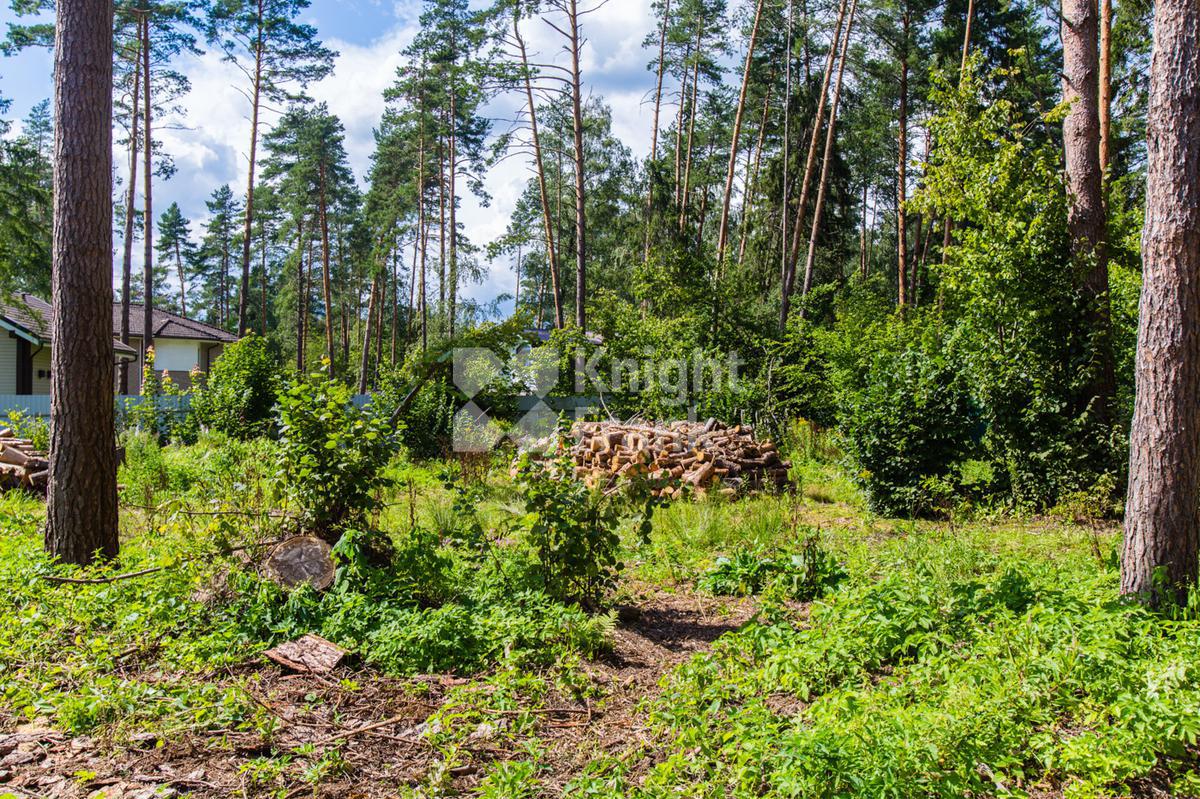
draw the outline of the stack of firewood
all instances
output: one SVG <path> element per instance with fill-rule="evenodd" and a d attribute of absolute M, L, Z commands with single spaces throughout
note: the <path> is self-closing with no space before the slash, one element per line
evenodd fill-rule
<path fill-rule="evenodd" d="M 48 482 L 49 462 L 45 453 L 35 450 L 31 441 L 17 437 L 10 428 L 0 428 L 0 491 L 19 489 L 26 489 L 41 493 L 45 492 Z"/>
<path fill-rule="evenodd" d="M 756 441 L 752 427 L 745 425 L 727 426 L 713 418 L 703 422 L 675 422 L 665 425 L 655 425 L 606 421 L 577 423 L 573 429 L 574 441 L 570 451 L 575 463 L 575 475 L 593 485 L 608 485 L 623 477 L 644 477 L 657 496 L 672 498 L 690 489 L 700 494 L 712 489 L 729 496 L 747 490 L 784 487 L 788 482 L 789 463 L 783 460 L 772 441 Z"/>

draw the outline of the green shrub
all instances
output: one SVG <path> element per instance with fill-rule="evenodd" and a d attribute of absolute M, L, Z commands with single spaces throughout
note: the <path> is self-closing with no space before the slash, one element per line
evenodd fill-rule
<path fill-rule="evenodd" d="M 699 587 L 716 595 L 747 596 L 761 593 L 770 587 L 789 598 L 800 601 L 807 601 L 819 596 L 837 585 L 845 576 L 845 572 L 835 558 L 821 546 L 819 536 L 810 533 L 804 537 L 802 544 L 795 550 L 770 553 L 759 550 L 739 549 L 730 556 L 719 557 L 711 568 L 703 574 L 698 582 Z"/>
<path fill-rule="evenodd" d="M 49 424 L 48 419 L 18 410 L 12 410 L 8 415 L 7 420 L 0 425 L 10 428 L 17 437 L 29 439 L 35 449 L 45 452 L 49 450 Z"/>
<path fill-rule="evenodd" d="M 287 496 L 298 505 L 306 528 L 322 536 L 335 541 L 348 526 L 362 525 L 371 511 L 377 507 L 376 492 L 388 483 L 383 470 L 394 453 L 394 436 L 384 420 L 353 404 L 351 388 L 329 375 L 327 369 L 296 381 L 280 395 L 277 408 L 280 444 L 276 462 L 280 481 Z"/>
<path fill-rule="evenodd" d="M 195 391 L 192 401 L 193 413 L 201 426 L 242 440 L 265 435 L 270 431 L 273 420 L 273 410 L 282 381 L 280 364 L 267 339 L 252 333 L 238 342 L 227 345 L 200 388 Z"/>
<path fill-rule="evenodd" d="M 456 395 L 448 380 L 435 377 L 422 385 L 402 417 L 401 441 L 414 459 L 429 459 L 441 456 L 448 451 L 452 435 L 453 418 L 456 411 Z M 410 370 L 394 370 L 384 375 L 372 401 L 378 412 L 389 414 L 397 407 L 415 383 L 416 377 Z"/>
<path fill-rule="evenodd" d="M 620 540 L 617 531 L 619 519 L 616 507 L 599 492 L 590 490 L 573 476 L 573 463 L 564 457 L 547 463 L 533 462 L 523 453 L 518 466 L 517 484 L 524 499 L 527 513 L 525 520 L 528 540 L 536 555 L 540 573 L 548 594 L 559 600 L 595 607 L 615 581 L 623 566 L 618 559 Z"/>
<path fill-rule="evenodd" d="M 865 367 L 857 377 L 858 384 L 845 393 L 842 424 L 847 453 L 855 466 L 855 473 L 873 511 L 889 515 L 911 516 L 929 513 L 935 506 L 926 489 L 929 479 L 945 477 L 976 450 L 981 432 L 976 408 L 970 397 L 965 377 L 952 360 L 941 324 L 936 320 L 920 319 L 904 324 L 893 321 L 884 333 L 871 341 Z"/>

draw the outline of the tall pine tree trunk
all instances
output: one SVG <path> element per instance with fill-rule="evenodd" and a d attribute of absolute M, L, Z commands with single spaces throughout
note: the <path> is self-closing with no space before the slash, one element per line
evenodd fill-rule
<path fill-rule="evenodd" d="M 255 43 L 255 56 L 254 79 L 251 98 L 252 104 L 248 175 L 243 231 L 242 269 L 238 310 L 238 337 L 246 335 L 246 314 L 250 282 L 251 234 L 254 215 L 254 191 L 258 132 L 264 64 L 264 25 L 265 17 L 264 0 L 257 0 L 257 19 L 258 25 Z"/>
<path fill-rule="evenodd" d="M 764 0 L 758 0 L 747 49 L 738 101 L 736 108 L 727 169 L 718 234 L 717 257 L 718 271 L 723 263 L 728 237 L 729 216 L 736 165 L 736 159 L 750 78 L 752 61 L 762 14 Z"/>
<path fill-rule="evenodd" d="M 1200 7 L 1192 0 L 1160 0 L 1155 4 L 1154 49 L 1150 75 L 1146 209 L 1142 241 L 1143 275 L 1136 360 L 1136 387 L 1122 567 L 1121 593 L 1157 603 L 1183 600 L 1187 588 L 1196 584 L 1200 549 Z M 1166 585 L 1155 585 L 1156 573 L 1161 571 Z"/>
<path fill-rule="evenodd" d="M 581 42 L 577 4 L 577 0 L 568 0 L 571 62 L 572 110 L 575 172 L 576 324 L 582 334 L 586 332 L 586 213 L 585 154 L 583 136 L 582 94 L 580 61 L 581 57 Z"/>
<path fill-rule="evenodd" d="M 54 57 L 54 120 L 52 275 L 54 313 L 51 319 L 51 458 L 44 538 L 45 551 L 63 563 L 82 564 L 119 554 L 115 429 L 112 320 L 112 96 L 113 8 L 111 0 L 57 0 Z"/>
<path fill-rule="evenodd" d="M 366 322 L 362 343 L 358 381 L 358 394 L 366 394 L 370 364 L 370 350 L 372 345 L 373 325 L 376 314 L 377 295 L 379 290 L 379 279 L 377 273 L 372 278 L 369 294 Z"/>
<path fill-rule="evenodd" d="M 696 120 L 698 116 L 699 84 L 699 66 L 702 55 L 702 46 L 703 20 L 699 20 L 697 24 L 698 28 L 693 73 L 691 99 L 691 105 L 685 151 L 685 160 L 678 219 L 678 229 L 682 233 L 686 226 L 687 214 L 690 202 L 691 178 Z"/>
<path fill-rule="evenodd" d="M 1087 385 L 1077 399 L 1077 413 L 1089 408 L 1100 422 L 1110 419 L 1110 403 L 1116 388 L 1110 335 L 1105 217 L 1100 159 L 1100 131 L 1098 107 L 1098 71 L 1097 10 L 1095 0 L 1063 0 L 1061 30 L 1064 64 L 1062 87 L 1064 102 L 1071 104 L 1063 125 L 1065 163 L 1069 199 L 1067 220 L 1074 264 L 1085 303 L 1092 349 Z"/>
<path fill-rule="evenodd" d="M 896 197 L 897 211 L 897 268 L 898 288 L 897 303 L 902 309 L 908 302 L 907 292 L 908 278 L 907 218 L 906 203 L 907 196 L 908 124 L 908 104 L 909 40 L 910 18 L 907 8 L 902 17 L 902 25 L 903 37 L 901 45 L 898 127 L 898 147 Z"/>
<path fill-rule="evenodd" d="M 768 87 L 765 93 L 758 137 L 754 150 L 753 166 L 747 171 L 746 189 L 742 205 L 742 216 L 739 234 L 737 265 L 740 269 L 744 262 L 747 241 L 750 228 L 750 213 L 753 208 L 757 189 L 762 154 L 764 146 L 771 99 L 771 88 L 774 78 L 774 73 L 768 81 Z"/>
<path fill-rule="evenodd" d="M 1111 137 L 1112 49 L 1112 0 L 1100 0 L 1099 37 L 1099 74 L 1098 97 L 1099 143 L 1099 158 L 1102 181 L 1107 174 L 1110 164 Z"/>
<path fill-rule="evenodd" d="M 519 29 L 519 13 L 514 12 L 513 30 L 515 39 L 519 46 L 521 57 L 531 134 L 535 157 L 535 166 L 537 175 L 547 257 L 553 288 L 553 297 L 555 313 L 555 327 L 561 329 L 564 325 L 564 318 L 555 242 L 549 199 L 534 96 L 529 71 L 526 47 Z M 659 80 L 661 92 L 661 68 Z"/>
<path fill-rule="evenodd" d="M 296 311 L 296 361 L 298 373 L 302 375 L 305 373 L 305 310 L 307 303 L 307 288 L 305 276 L 305 252 L 304 221 L 302 213 L 297 222 L 297 270 L 296 274 L 297 288 Z"/>
<path fill-rule="evenodd" d="M 786 329 L 794 283 L 795 271 L 799 253 L 799 245 L 812 177 L 815 167 L 817 148 L 826 106 L 828 90 L 838 49 L 847 8 L 847 0 L 841 0 L 833 36 L 827 58 L 816 111 L 814 117 L 805 166 L 790 244 L 785 247 L 785 266 L 782 284 L 780 323 L 781 330 Z"/>
<path fill-rule="evenodd" d="M 122 270 L 120 334 L 120 342 L 128 346 L 130 338 L 130 309 L 132 285 L 132 254 L 136 212 L 135 197 L 138 163 L 139 117 L 141 63 L 141 37 L 138 36 L 138 47 L 134 53 L 133 87 L 131 101 L 131 126 L 129 154 L 129 172 L 125 211 Z M 118 365 L 119 375 L 119 392 L 123 395 L 129 394 L 129 361 L 123 357 Z"/>
<path fill-rule="evenodd" d="M 141 341 L 143 367 L 149 362 L 148 353 L 154 342 L 153 316 L 154 298 L 153 294 L 154 282 L 153 218 L 152 201 L 152 152 L 153 148 L 152 131 L 151 77 L 150 62 L 150 15 L 148 4 L 142 19 L 143 43 L 142 47 L 144 136 L 143 163 L 144 196 L 143 265 L 144 294 L 143 301 L 143 333 Z M 147 390 L 143 384 L 143 393 Z"/>
<path fill-rule="evenodd" d="M 655 102 L 652 118 L 652 139 L 650 153 L 650 160 L 647 171 L 647 191 L 645 211 L 645 233 L 643 253 L 643 261 L 648 261 L 651 241 L 654 182 L 653 177 L 654 165 L 657 159 L 657 152 L 663 81 L 665 69 L 665 49 L 670 16 L 670 0 L 665 0 L 661 27 L 656 76 Z"/>
<path fill-rule="evenodd" d="M 327 198 L 327 178 L 325 165 L 322 161 L 319 170 L 319 191 L 322 256 L 322 284 L 325 319 L 326 354 L 330 360 L 330 373 L 336 373 L 333 324 L 335 320 L 332 299 L 332 283 L 330 271 L 331 266 Z"/>
<path fill-rule="evenodd" d="M 802 292 L 802 296 L 807 296 L 812 286 L 816 255 L 817 239 L 821 223 L 828 185 L 829 169 L 833 156 L 833 149 L 836 137 L 836 123 L 843 79 L 848 53 L 850 38 L 857 6 L 857 0 L 852 0 L 844 34 L 837 75 L 834 86 L 832 100 L 830 106 L 830 117 L 827 126 L 817 195 L 809 239 Z"/>
<path fill-rule="evenodd" d="M 457 170 L 456 101 L 453 87 L 451 87 L 449 113 L 450 117 L 448 158 L 449 184 L 448 200 L 449 210 L 449 307 L 449 334 L 453 338 L 455 331 L 458 273 L 457 266 L 457 241 L 456 188 Z"/>

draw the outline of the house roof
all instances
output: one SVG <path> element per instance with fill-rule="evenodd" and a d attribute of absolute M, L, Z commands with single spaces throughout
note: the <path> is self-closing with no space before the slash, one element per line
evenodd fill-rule
<path fill-rule="evenodd" d="M 157 308 L 152 308 L 152 338 L 174 338 L 227 343 L 236 341 L 237 337 L 219 328 L 200 322 Z M 129 332 L 131 336 L 143 337 L 143 305 L 130 303 Z M 121 322 L 121 303 L 113 302 L 113 321 L 114 331 L 119 331 Z"/>
<path fill-rule="evenodd" d="M 24 293 L 19 293 L 8 296 L 0 296 L 0 329 L 6 329 L 40 346 L 47 346 L 50 341 L 50 328 L 54 310 L 51 305 L 35 295 Z M 137 357 L 137 351 L 114 338 L 113 344 L 117 357 Z"/>

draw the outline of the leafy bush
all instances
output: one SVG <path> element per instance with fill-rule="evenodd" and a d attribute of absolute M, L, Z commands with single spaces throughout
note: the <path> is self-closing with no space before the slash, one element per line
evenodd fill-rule
<path fill-rule="evenodd" d="M 944 330 L 937 321 L 916 320 L 906 324 L 894 322 L 871 343 L 865 366 L 857 376 L 858 385 L 845 393 L 842 427 L 848 452 L 856 467 L 856 474 L 873 511 L 893 515 L 927 514 L 934 506 L 925 489 L 930 478 L 944 477 L 975 450 L 980 433 L 978 412 L 969 395 L 966 379 L 947 352 Z"/>
<path fill-rule="evenodd" d="M 525 519 L 528 541 L 535 553 L 546 592 L 556 599 L 595 608 L 624 567 L 617 557 L 620 541 L 617 531 L 619 517 L 616 507 L 599 492 L 592 491 L 573 477 L 573 464 L 567 457 L 546 463 L 532 461 L 524 453 L 518 465 L 517 484 L 524 499 L 527 513 Z"/>
<path fill-rule="evenodd" d="M 452 425 L 457 403 L 455 392 L 447 380 L 435 378 L 422 385 L 401 419 L 402 425 L 400 436 L 402 443 L 414 459 L 427 459 L 439 457 L 448 450 L 452 435 Z M 395 370 L 384 375 L 372 401 L 379 413 L 389 413 L 398 406 L 418 378 L 409 370 Z"/>
<path fill-rule="evenodd" d="M 265 338 L 251 333 L 239 341 L 226 346 L 202 386 L 195 391 L 192 401 L 193 413 L 201 426 L 240 439 L 247 439 L 265 435 L 270 431 L 273 419 L 272 411 L 283 379 L 278 359 Z"/>
<path fill-rule="evenodd" d="M 287 496 L 299 506 L 304 525 L 319 535 L 335 541 L 348 526 L 361 525 L 377 505 L 375 493 L 387 483 L 383 470 L 394 453 L 394 432 L 386 428 L 386 421 L 353 404 L 351 388 L 330 376 L 327 369 L 297 380 L 280 395 L 277 408 L 280 444 L 276 462 L 281 483 Z"/>
<path fill-rule="evenodd" d="M 9 412 L 7 420 L 0 423 L 0 427 L 9 427 L 17 437 L 29 439 L 35 449 L 45 452 L 49 450 L 49 423 L 46 418 L 24 412 L 20 410 L 14 410 Z"/>
<path fill-rule="evenodd" d="M 845 572 L 835 558 L 822 547 L 818 535 L 807 534 L 800 547 L 792 552 L 785 551 L 769 554 L 760 550 L 740 549 L 728 557 L 721 556 L 698 582 L 699 587 L 717 595 L 746 596 L 758 594 L 769 588 L 773 588 L 789 598 L 801 601 L 807 601 L 819 596 L 837 585 L 845 576 Z"/>

